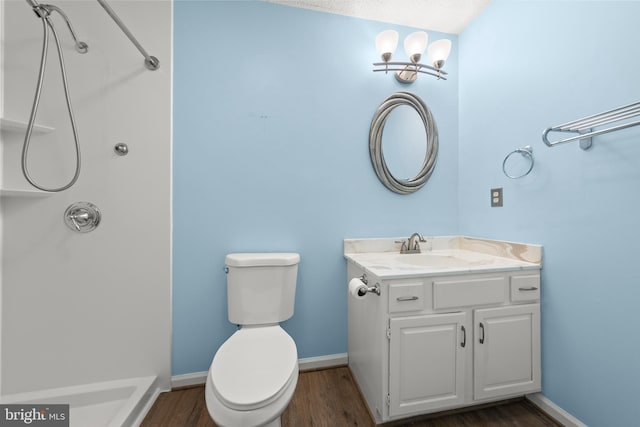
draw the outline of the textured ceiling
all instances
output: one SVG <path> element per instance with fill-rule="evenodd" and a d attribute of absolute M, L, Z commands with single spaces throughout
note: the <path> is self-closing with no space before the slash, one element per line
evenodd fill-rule
<path fill-rule="evenodd" d="M 482 10 L 492 0 L 266 0 L 275 3 L 327 12 L 413 27 L 429 30 L 455 34 L 459 34 Z"/>

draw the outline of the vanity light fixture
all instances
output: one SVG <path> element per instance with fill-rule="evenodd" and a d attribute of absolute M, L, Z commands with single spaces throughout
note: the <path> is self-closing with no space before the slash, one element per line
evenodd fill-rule
<path fill-rule="evenodd" d="M 439 79 L 446 80 L 447 72 L 442 69 L 451 51 L 451 41 L 447 39 L 441 39 L 434 42 L 429 46 L 427 52 L 429 60 L 432 65 L 428 65 L 420 63 L 422 56 L 427 48 L 428 36 L 427 32 L 421 31 L 415 32 L 407 36 L 404 41 L 405 52 L 411 62 L 398 62 L 390 61 L 397 47 L 399 37 L 397 31 L 393 30 L 386 30 L 377 35 L 376 40 L 376 47 L 381 57 L 383 62 L 374 63 L 373 72 L 384 71 L 386 75 L 387 71 L 395 71 L 395 75 L 397 80 L 402 83 L 413 83 L 417 78 L 418 73 L 428 74 L 436 77 Z"/>

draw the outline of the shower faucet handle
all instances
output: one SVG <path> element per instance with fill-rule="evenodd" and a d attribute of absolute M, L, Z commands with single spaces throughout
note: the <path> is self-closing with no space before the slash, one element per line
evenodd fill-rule
<path fill-rule="evenodd" d="M 82 208 L 73 213 L 69 213 L 69 217 L 76 229 L 76 230 L 80 232 L 83 225 L 84 227 L 86 223 L 87 225 L 91 219 L 91 216 L 89 212 Z"/>
<path fill-rule="evenodd" d="M 73 230 L 77 232 L 84 233 L 94 230 L 99 225 L 101 218 L 100 210 L 94 205 L 88 202 L 78 202 L 69 206 L 66 210 L 64 216 L 65 223 Z"/>

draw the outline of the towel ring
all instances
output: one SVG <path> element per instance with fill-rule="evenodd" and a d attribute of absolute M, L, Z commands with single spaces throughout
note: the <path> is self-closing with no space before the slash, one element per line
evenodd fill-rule
<path fill-rule="evenodd" d="M 526 146 L 517 149 L 509 153 L 505 158 L 503 162 L 502 167 L 504 174 L 509 178 L 514 179 L 518 179 L 528 175 L 533 168 L 534 164 L 534 160 L 531 146 Z M 527 170 L 523 173 L 519 175 L 514 175 L 507 173 L 506 166 L 509 159 L 512 156 L 517 153 L 520 154 L 528 160 L 529 166 Z"/>

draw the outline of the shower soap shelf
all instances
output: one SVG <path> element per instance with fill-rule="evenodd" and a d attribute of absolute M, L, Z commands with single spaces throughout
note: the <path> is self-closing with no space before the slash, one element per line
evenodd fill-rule
<path fill-rule="evenodd" d="M 17 132 L 26 132 L 28 126 L 27 122 L 20 121 L 3 118 L 0 118 L 0 130 L 4 131 Z M 33 132 L 41 133 L 44 134 L 49 133 L 55 130 L 55 128 L 47 126 L 42 125 L 34 124 L 33 128 Z"/>
<path fill-rule="evenodd" d="M 2 188 L 0 188 L 0 196 L 3 197 L 28 197 L 26 198 L 42 197 L 50 195 L 50 193 L 35 189 Z M 0 130 L 13 133 L 27 132 L 28 123 L 23 121 L 14 120 L 5 118 L 0 118 Z M 34 124 L 33 129 L 33 133 L 46 134 L 55 131 L 55 128 L 42 125 Z M 3 138 L 3 142 L 7 140 L 7 138 Z"/>

